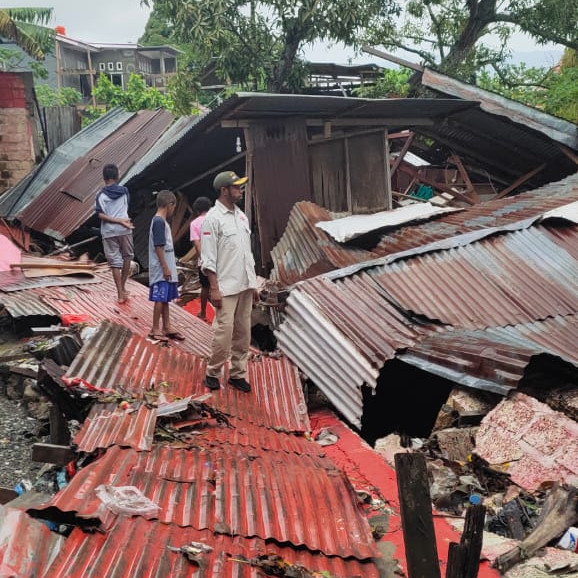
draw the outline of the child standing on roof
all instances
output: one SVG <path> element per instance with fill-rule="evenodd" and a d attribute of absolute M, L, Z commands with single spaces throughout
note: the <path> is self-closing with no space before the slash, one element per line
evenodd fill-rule
<path fill-rule="evenodd" d="M 207 197 L 198 197 L 194 202 L 192 207 L 194 212 L 198 215 L 191 223 L 190 228 L 190 239 L 193 243 L 196 249 L 198 257 L 198 274 L 201 287 L 200 298 L 200 310 L 198 317 L 203 320 L 206 320 L 206 311 L 209 295 L 209 288 L 210 286 L 208 278 L 201 269 L 201 228 L 207 214 L 212 205 L 211 200 Z"/>
<path fill-rule="evenodd" d="M 111 270 L 117 291 L 118 303 L 125 303 L 130 296 L 125 287 L 130 271 L 131 263 L 134 255 L 132 230 L 133 226 L 128 216 L 129 198 L 129 192 L 127 188 L 118 184 L 119 170 L 115 164 L 108 164 L 103 167 L 103 177 L 105 185 L 96 196 L 95 209 L 101 223 L 101 233 L 104 252 Z"/>
<path fill-rule="evenodd" d="M 184 336 L 172 328 L 169 312 L 169 303 L 178 297 L 178 280 L 172 234 L 168 222 L 174 213 L 176 206 L 176 198 L 173 192 L 164 189 L 157 194 L 157 211 L 151 222 L 149 236 L 149 300 L 154 303 L 152 327 L 148 337 L 156 341 L 165 342 L 169 339 L 184 340 Z"/>

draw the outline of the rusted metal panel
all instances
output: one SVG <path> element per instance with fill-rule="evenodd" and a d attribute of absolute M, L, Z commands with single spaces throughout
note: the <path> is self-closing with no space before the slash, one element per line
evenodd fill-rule
<path fill-rule="evenodd" d="M 493 466 L 507 473 L 514 483 L 531 492 L 537 490 L 542 483 L 554 480 L 571 485 L 578 485 L 578 423 L 533 398 L 519 392 L 515 392 L 491 411 L 483 420 L 476 437 L 475 452 Z"/>
<path fill-rule="evenodd" d="M 20 291 L 35 288 L 58 286 L 84 285 L 101 283 L 99 279 L 75 275 L 49 276 L 44 277 L 28 278 L 20 271 L 15 270 L 11 271 L 0 271 L 0 291 L 7 292 Z"/>
<path fill-rule="evenodd" d="M 95 336 L 79 352 L 67 373 L 67 377 L 81 377 L 96 386 L 110 388 L 117 387 L 140 398 L 146 390 L 155 390 L 173 398 L 183 398 L 190 395 L 197 396 L 207 392 L 204 381 L 206 361 L 177 347 L 162 347 L 134 334 L 124 327 L 105 321 Z M 260 360 L 249 361 L 248 378 L 253 388 L 251 394 L 247 395 L 227 386 L 213 393 L 210 404 L 231 415 L 241 417 L 259 425 L 281 428 L 287 431 L 309 431 L 309 424 L 306 406 L 297 369 L 286 358 L 276 359 L 261 356 Z"/>
<path fill-rule="evenodd" d="M 85 154 L 74 161 L 33 200 L 27 206 L 19 216 L 20 221 L 28 227 L 58 239 L 64 239 L 86 221 L 94 212 L 94 197 L 102 185 L 102 168 L 106 163 L 116 163 L 122 175 L 137 160 L 141 158 L 171 123 L 172 117 L 167 111 L 158 111 L 140 111 L 120 128 Z"/>
<path fill-rule="evenodd" d="M 578 311 L 578 262 L 539 229 L 531 228 L 484 240 L 451 250 L 422 255 L 370 270 L 368 274 L 406 310 L 457 327 L 474 329 L 531 322 L 557 315 L 568 315 Z M 578 229 L 572 226 L 574 239 L 578 244 Z"/>
<path fill-rule="evenodd" d="M 38 516 L 49 507 L 85 519 L 102 520 L 110 529 L 116 517 L 104 513 L 94 490 L 101 484 L 116 486 L 135 486 L 161 508 L 156 518 L 162 523 L 212 531 L 234 536 L 255 537 L 300 546 L 329 555 L 366 559 L 376 556 L 377 551 L 368 522 L 357 503 L 353 490 L 344 474 L 325 458 L 252 449 L 248 451 L 234 446 L 204 450 L 182 450 L 156 446 L 150 453 L 121 449 L 115 446 L 103 456 L 78 472 L 68 485 L 43 506 L 33 509 Z"/>
<path fill-rule="evenodd" d="M 58 553 L 64 545 L 66 540 L 63 536 L 53 532 L 44 524 L 32 518 L 22 511 L 6 506 L 0 505 L 0 576 L 19 578 L 38 576 L 44 576 Z"/>
<path fill-rule="evenodd" d="M 551 210 L 578 201 L 578 172 L 562 180 L 554 182 L 529 192 L 522 193 L 514 197 L 491 201 L 473 206 L 461 212 L 450 214 L 425 223 L 407 227 L 385 234 L 377 247 L 371 250 L 381 256 L 390 255 L 461 234 L 493 227 L 501 227 L 531 218 L 537 218 Z"/>
<path fill-rule="evenodd" d="M 136 411 L 131 413 L 118 409 L 114 411 L 104 410 L 90 416 L 85 420 L 80 430 L 74 439 L 74 445 L 77 446 L 78 451 L 90 453 L 99 448 L 105 448 L 115 445 L 122 447 L 130 447 L 136 450 L 148 451 L 152 449 L 153 439 L 156 422 L 156 409 L 141 405 Z"/>
<path fill-rule="evenodd" d="M 158 578 L 218 578 L 262 578 L 263 572 L 247 563 L 246 559 L 269 555 L 277 556 L 291 564 L 298 565 L 310 572 L 327 573 L 334 578 L 379 578 L 379 570 L 373 561 L 362 562 L 352 558 L 331 557 L 304 549 L 297 549 L 254 538 L 232 537 L 222 534 L 216 535 L 211 532 L 181 527 L 137 518 L 119 519 L 109 533 L 86 533 L 76 528 L 67 539 L 65 546 L 46 574 L 46 578 L 85 578 L 90 575 L 111 578 L 125 578 L 129 576 L 144 576 Z M 183 546 L 192 542 L 209 545 L 213 550 L 202 557 L 202 570 L 183 555 L 170 549 Z"/>
<path fill-rule="evenodd" d="M 269 278 L 286 286 L 294 283 L 299 280 L 321 274 L 336 269 L 371 259 L 376 256 L 368 251 L 354 248 L 342 247 L 321 229 L 315 226 L 319 221 L 330 221 L 334 217 L 325 209 L 309 202 L 299 202 L 294 205 L 291 211 L 286 229 L 278 243 L 272 250 L 271 255 L 274 267 Z"/>

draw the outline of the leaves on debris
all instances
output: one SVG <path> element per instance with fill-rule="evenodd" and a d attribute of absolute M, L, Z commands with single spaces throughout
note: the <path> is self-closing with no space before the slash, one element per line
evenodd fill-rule
<path fill-rule="evenodd" d="M 298 564 L 294 564 L 275 554 L 269 554 L 251 558 L 247 558 L 240 556 L 232 558 L 232 561 L 240 562 L 249 564 L 253 567 L 258 568 L 264 572 L 268 576 L 273 576 L 281 578 L 332 578 L 331 574 L 326 571 L 312 571 Z"/>

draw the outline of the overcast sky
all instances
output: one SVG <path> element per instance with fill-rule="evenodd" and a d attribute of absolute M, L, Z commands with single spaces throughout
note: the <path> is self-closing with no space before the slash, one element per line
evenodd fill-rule
<path fill-rule="evenodd" d="M 1 3 L 10 7 L 52 7 L 54 16 L 50 26 L 63 25 L 68 37 L 87 42 L 104 43 L 135 43 L 143 33 L 150 10 L 141 6 L 140 0 L 34 0 L 28 1 L 8 0 Z M 520 34 L 515 36 L 510 48 L 515 52 L 517 61 L 522 60 L 533 66 L 554 66 L 562 53 L 562 48 L 551 45 L 546 47 L 538 47 L 531 38 Z M 377 58 L 371 55 L 355 55 L 352 50 L 339 46 L 329 46 L 324 43 L 318 43 L 313 47 L 309 47 L 305 52 L 307 59 L 312 61 L 329 62 L 344 64 L 350 60 L 355 64 L 373 62 L 384 65 L 385 61 L 377 62 Z M 399 54 L 409 60 L 417 61 L 417 57 L 407 54 Z"/>

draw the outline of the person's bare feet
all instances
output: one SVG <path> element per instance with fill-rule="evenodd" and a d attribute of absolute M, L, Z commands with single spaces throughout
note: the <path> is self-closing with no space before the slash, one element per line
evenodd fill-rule
<path fill-rule="evenodd" d="M 118 297 L 118 303 L 122 304 L 127 302 L 129 299 L 131 295 L 128 291 L 126 291 L 122 294 L 123 295 Z"/>

